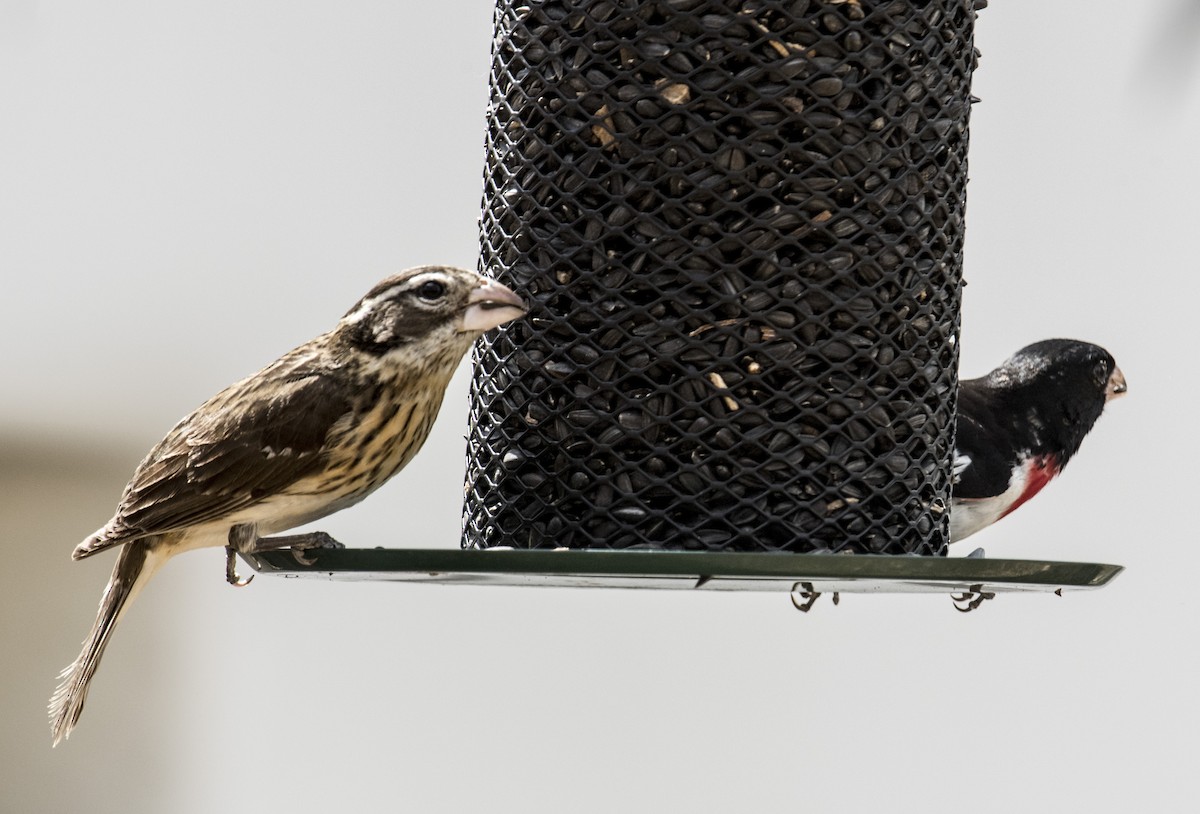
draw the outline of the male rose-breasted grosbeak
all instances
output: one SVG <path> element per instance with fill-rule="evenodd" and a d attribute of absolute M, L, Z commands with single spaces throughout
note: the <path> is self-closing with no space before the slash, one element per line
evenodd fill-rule
<path fill-rule="evenodd" d="M 64 672 L 49 707 L 54 744 L 69 736 L 81 713 L 90 682 L 114 628 L 133 598 L 168 557 L 204 546 L 227 546 L 227 579 L 238 584 L 232 554 L 290 547 L 296 550 L 337 543 L 324 534 L 264 537 L 321 518 L 360 501 L 405 466 L 426 440 L 454 370 L 477 336 L 525 313 L 525 303 L 507 287 L 467 270 L 427 265 L 404 271 L 380 281 L 328 332 L 295 349 L 252 376 L 226 388 L 178 423 L 138 466 L 111 521 L 74 549 L 76 560 L 119 545 L 120 555 L 101 601 L 98 616 L 78 658 Z"/>
<path fill-rule="evenodd" d="M 1107 402 L 1127 392 L 1126 380 L 1110 354 L 1099 346 L 1074 340 L 1050 339 L 1025 347 L 985 377 L 960 382 L 950 525 L 950 542 L 962 540 L 1010 513 L 1032 497 L 1065 468 L 1100 415 Z"/>

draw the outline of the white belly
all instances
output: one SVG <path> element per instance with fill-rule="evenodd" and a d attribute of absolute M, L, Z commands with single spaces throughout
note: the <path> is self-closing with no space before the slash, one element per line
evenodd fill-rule
<path fill-rule="evenodd" d="M 1013 467 L 1009 488 L 1001 495 L 980 499 L 953 500 L 950 518 L 950 543 L 957 542 L 996 522 L 1023 493 L 1026 486 L 1026 471 L 1021 467 Z"/>

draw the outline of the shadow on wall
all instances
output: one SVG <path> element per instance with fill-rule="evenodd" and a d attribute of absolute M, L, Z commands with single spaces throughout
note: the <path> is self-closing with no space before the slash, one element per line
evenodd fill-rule
<path fill-rule="evenodd" d="M 76 543 L 108 519 L 140 453 L 132 448 L 103 448 L 83 439 L 0 430 L 0 551 L 4 555 L 0 572 L 0 708 L 0 811 L 90 811 L 97 792 L 108 798 L 118 784 L 131 812 L 164 810 L 162 793 L 171 777 L 171 745 L 149 739 L 142 733 L 163 730 L 160 720 L 170 706 L 161 679 L 169 623 L 149 596 L 142 613 L 129 616 L 109 651 L 120 656 L 108 659 L 86 713 L 88 723 L 67 743 L 52 751 L 45 707 L 60 670 L 74 658 L 92 620 L 113 559 L 110 555 L 75 564 L 69 556 Z"/>

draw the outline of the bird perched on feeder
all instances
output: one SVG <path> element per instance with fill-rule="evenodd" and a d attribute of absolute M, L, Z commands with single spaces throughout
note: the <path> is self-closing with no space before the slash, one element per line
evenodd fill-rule
<path fill-rule="evenodd" d="M 69 736 L 81 713 L 91 680 L 115 626 L 136 594 L 169 557 L 204 546 L 226 546 L 226 578 L 233 584 L 247 584 L 236 575 L 234 554 L 288 548 L 295 550 L 341 545 L 323 533 L 277 537 L 265 537 L 315 520 L 359 502 L 407 464 L 427 438 L 454 370 L 478 335 L 524 314 L 525 303 L 507 287 L 469 271 L 449 267 L 423 266 L 397 273 L 378 283 L 344 315 L 333 329 L 298 347 L 250 377 L 229 386 L 179 422 L 138 466 L 111 521 L 76 547 L 72 558 L 81 559 L 113 547 L 121 547 L 117 562 L 102 597 L 98 616 L 77 659 L 63 671 L 49 707 L 54 744 Z"/>
<path fill-rule="evenodd" d="M 961 540 L 999 520 L 1034 496 L 1065 467 L 1101 414 L 1107 402 L 1127 392 L 1126 380 L 1110 354 L 1099 346 L 1075 340 L 1050 339 L 1025 347 L 986 376 L 960 382 L 950 524 L 950 542 Z"/>

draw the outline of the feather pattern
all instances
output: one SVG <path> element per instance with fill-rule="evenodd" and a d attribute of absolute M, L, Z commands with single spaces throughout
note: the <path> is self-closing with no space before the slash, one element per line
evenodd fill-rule
<path fill-rule="evenodd" d="M 1033 497 L 1065 467 L 1097 420 L 1107 401 L 1125 392 L 1125 379 L 1111 355 L 1099 346 L 1073 340 L 1048 340 L 1027 346 L 985 377 L 962 381 L 959 389 L 950 524 L 951 543 L 965 538 L 1004 517 Z"/>
<path fill-rule="evenodd" d="M 346 424 L 353 415 L 349 383 L 336 377 L 337 371 L 312 372 L 312 359 L 294 359 L 295 351 L 251 378 L 242 380 L 218 394 L 173 429 L 138 466 L 100 543 L 82 549 L 79 558 L 129 540 L 179 530 L 235 513 L 319 470 L 328 456 L 323 445 L 338 422 Z M 232 417 L 229 406 L 235 404 L 246 405 Z M 295 375 L 297 366 L 306 371 L 302 378 Z"/>
<path fill-rule="evenodd" d="M 409 462 L 427 438 L 453 372 L 477 335 L 525 313 L 523 301 L 505 287 L 467 270 L 428 266 L 404 271 L 379 283 L 341 319 L 334 329 L 293 350 L 255 374 L 224 389 L 174 426 L 137 467 L 110 522 L 75 548 L 77 560 L 112 547 L 122 548 L 95 622 L 79 657 L 65 670 L 49 706 L 55 744 L 69 735 L 79 717 L 93 676 L 116 623 L 139 590 L 165 559 L 192 548 L 229 545 L 231 529 L 238 529 L 239 544 L 254 545 L 262 537 L 324 517 L 363 499 Z"/>

